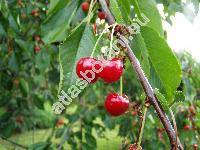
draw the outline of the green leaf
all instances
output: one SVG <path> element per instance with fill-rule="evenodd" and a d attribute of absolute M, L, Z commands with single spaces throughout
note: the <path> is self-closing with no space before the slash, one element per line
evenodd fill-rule
<path fill-rule="evenodd" d="M 181 68 L 177 59 L 172 51 L 164 39 L 158 35 L 158 33 L 152 29 L 148 27 L 142 27 L 142 28 L 141 32 L 145 42 L 147 49 L 148 49 L 149 57 L 156 72 L 162 84 L 166 91 L 166 97 L 167 99 L 169 104 L 171 104 L 173 100 L 173 95 L 176 90 L 176 89 L 180 83 L 181 79 Z"/>
<path fill-rule="evenodd" d="M 19 69 L 19 62 L 16 54 L 13 52 L 9 60 L 9 67 L 13 70 L 17 72 Z"/>
<path fill-rule="evenodd" d="M 0 107 L 2 107 L 9 103 L 11 98 L 11 93 L 9 91 L 5 91 L 4 93 L 0 98 Z"/>
<path fill-rule="evenodd" d="M 36 118 L 34 120 L 35 122 L 39 121 L 44 122 L 42 123 L 48 126 L 48 124 L 52 124 L 53 115 L 52 112 L 48 111 L 47 111 L 40 109 L 39 109 L 36 108 L 32 110 L 34 118 Z"/>
<path fill-rule="evenodd" d="M 90 146 L 89 143 L 87 143 L 83 142 L 82 145 L 82 149 L 85 150 L 92 150 L 94 148 Z"/>
<path fill-rule="evenodd" d="M 15 127 L 15 123 L 14 122 L 10 120 L 7 125 L 2 129 L 4 130 L 1 130 L 1 134 L 5 137 L 7 138 L 11 136 L 13 134 Z"/>
<path fill-rule="evenodd" d="M 131 46 L 136 56 L 140 62 L 142 67 L 144 71 L 146 76 L 148 77 L 150 74 L 150 66 L 148 58 L 148 52 L 145 44 L 144 41 L 143 36 L 142 38 L 141 34 L 136 34 L 136 36 L 135 34 L 131 43 Z"/>
<path fill-rule="evenodd" d="M 8 5 L 6 0 L 1 0 L 0 5 L 0 11 L 3 15 L 6 19 L 7 18 L 9 14 L 9 12 Z"/>
<path fill-rule="evenodd" d="M 150 21 L 147 24 L 148 27 L 150 27 L 156 31 L 162 36 L 164 36 L 164 32 L 162 26 L 161 17 L 158 10 L 157 11 L 156 2 L 153 0 L 131 0 L 129 1 L 133 3 L 132 4 L 136 10 L 136 12 L 139 18 L 138 19 L 143 22 L 142 12 Z M 138 8 L 139 10 L 136 9 Z"/>
<path fill-rule="evenodd" d="M 66 6 L 69 2 L 69 0 L 50 0 L 50 3 L 48 11 L 48 16 L 49 16 L 54 13 Z"/>
<path fill-rule="evenodd" d="M 29 91 L 29 87 L 28 82 L 27 82 L 22 78 L 18 81 L 20 81 L 19 85 L 21 90 L 23 94 L 23 95 L 27 96 L 27 95 Z"/>
<path fill-rule="evenodd" d="M 48 67 L 50 64 L 50 56 L 48 52 L 44 49 L 43 49 L 38 53 L 37 53 L 35 57 L 36 57 L 35 62 L 36 60 L 36 66 L 40 71 L 41 72 L 45 72 Z"/>
<path fill-rule="evenodd" d="M 175 15 L 176 12 L 182 12 L 183 11 L 183 7 L 180 3 L 172 2 L 171 2 L 168 7 L 168 11 L 169 15 Z"/>
<path fill-rule="evenodd" d="M 166 91 L 162 84 L 160 79 L 159 76 L 158 76 L 156 71 L 155 70 L 154 65 L 153 67 L 151 61 L 150 64 L 151 62 L 150 73 L 149 81 L 152 87 L 155 88 L 160 89 L 158 90 L 162 93 L 166 93 Z"/>
<path fill-rule="evenodd" d="M 93 148 L 96 147 L 97 143 L 96 145 L 96 140 L 93 136 L 92 134 L 88 133 L 86 133 L 85 136 L 86 141 L 89 145 L 93 147 Z"/>
<path fill-rule="evenodd" d="M 0 36 L 6 36 L 6 30 L 5 32 L 4 28 L 0 22 Z"/>
<path fill-rule="evenodd" d="M 69 26 L 70 23 L 77 9 L 77 0 L 73 1 L 72 2 L 61 9 L 60 9 L 54 14 L 46 20 L 45 21 L 42 26 L 41 29 L 43 37 L 44 42 L 46 43 L 50 43 L 58 41 L 62 41 L 63 40 L 67 37 L 67 33 L 66 31 Z"/>
<path fill-rule="evenodd" d="M 33 144 L 28 147 L 28 150 L 37 150 L 35 149 L 39 150 L 42 150 L 46 148 L 49 144 L 50 143 L 44 142 L 40 142 Z"/>
<path fill-rule="evenodd" d="M 33 49 L 33 43 L 29 41 L 25 41 L 19 38 L 16 38 L 15 41 L 16 43 L 19 47 L 22 53 L 22 57 L 25 59 L 30 59 L 32 56 L 31 57 L 32 51 L 29 50 L 32 49 Z"/>
<path fill-rule="evenodd" d="M 200 112 L 197 112 L 196 116 L 194 122 L 195 120 L 195 124 L 199 129 L 200 127 Z"/>
<path fill-rule="evenodd" d="M 181 91 L 176 91 L 175 94 L 174 98 L 174 102 L 181 102 L 185 101 L 185 96 L 183 92 Z"/>
<path fill-rule="evenodd" d="M 154 89 L 154 92 L 158 99 L 158 100 L 161 104 L 165 110 L 168 110 L 169 106 L 169 103 L 168 102 L 162 93 L 159 92 L 159 89 Z"/>
<path fill-rule="evenodd" d="M 126 21 L 126 23 L 130 23 L 131 18 L 130 17 L 130 10 L 131 12 L 130 4 L 128 0 L 118 0 L 118 2 L 122 15 L 124 21 Z"/>
<path fill-rule="evenodd" d="M 118 2 L 115 0 L 110 0 L 110 9 L 113 14 L 115 18 L 117 23 L 121 24 L 125 23 L 124 22 L 120 8 Z"/>
<path fill-rule="evenodd" d="M 44 98 L 42 97 L 43 96 L 37 93 L 36 92 L 33 98 L 34 105 L 40 109 L 44 109 L 43 106 Z"/>
<path fill-rule="evenodd" d="M 87 25 L 82 25 L 74 31 L 64 42 L 60 47 L 59 51 L 60 67 L 61 65 L 60 74 L 60 84 L 59 89 L 64 88 L 64 87 L 67 88 L 73 84 L 74 84 L 77 78 L 77 76 L 75 72 L 75 69 L 77 61 L 82 57 L 90 56 L 92 52 L 96 40 L 91 26 Z"/>
<path fill-rule="evenodd" d="M 192 1 L 195 11 L 196 16 L 197 15 L 199 11 L 199 5 L 200 1 L 198 0 L 192 0 L 191 3 Z"/>
<path fill-rule="evenodd" d="M 12 16 L 15 14 L 9 13 L 8 19 L 9 23 L 9 25 L 13 30 L 14 31 L 17 33 L 19 32 L 19 27 L 17 21 L 16 16 Z"/>
<path fill-rule="evenodd" d="M 189 78 L 184 78 L 183 82 L 184 80 L 184 90 L 185 96 L 187 101 L 193 101 L 196 95 L 196 90 L 192 83 L 191 84 L 191 79 Z"/>
<path fill-rule="evenodd" d="M 72 26 L 78 25 L 76 24 L 80 22 L 88 15 L 84 12 L 83 11 L 81 5 L 77 10 L 71 22 Z"/>
<path fill-rule="evenodd" d="M 44 102 L 44 110 L 50 113 L 52 113 L 52 111 L 51 104 L 47 101 L 48 102 Z"/>

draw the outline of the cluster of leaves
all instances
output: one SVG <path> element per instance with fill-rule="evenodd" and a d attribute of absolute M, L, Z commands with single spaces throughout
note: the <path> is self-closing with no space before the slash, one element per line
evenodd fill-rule
<path fill-rule="evenodd" d="M 0 134 L 4 137 L 9 137 L 17 132 L 32 130 L 35 128 L 42 128 L 51 127 L 53 123 L 53 116 L 51 112 L 51 104 L 56 99 L 57 87 L 59 81 L 58 58 L 58 49 L 55 45 L 45 44 L 40 38 L 41 33 L 40 29 L 41 25 L 47 16 L 46 13 L 48 1 L 30 1 L 14 0 L 10 1 L 2 0 L 0 3 L 0 86 Z"/>
<path fill-rule="evenodd" d="M 200 64 L 195 61 L 194 60 L 191 55 L 187 53 L 182 53 L 184 54 L 179 54 L 179 58 L 181 62 L 182 65 L 183 75 L 182 81 L 178 89 L 178 90 L 183 92 L 185 96 L 185 101 L 183 102 L 178 103 L 173 106 L 172 107 L 176 115 L 177 124 L 179 131 L 181 140 L 182 140 L 185 145 L 186 148 L 196 144 L 197 143 L 199 143 L 200 127 L 199 117 L 200 115 L 200 100 L 199 93 L 200 95 L 199 86 L 200 84 L 199 79 L 196 75 L 198 74 L 200 70 L 199 66 Z M 177 100 L 181 98 L 182 97 L 177 97 L 178 99 Z"/>
<path fill-rule="evenodd" d="M 95 22 L 98 10 L 101 6 L 97 3 L 89 15 L 81 10 L 81 4 L 84 0 L 54 0 L 47 2 L 30 0 L 32 1 L 15 0 L 9 1 L 3 0 L 0 6 L 0 17 L 1 21 L 0 26 L 0 39 L 1 43 L 0 50 L 0 68 L 1 66 L 0 83 L 1 92 L 0 101 L 0 108 L 1 135 L 8 137 L 17 131 L 16 129 L 24 130 L 38 128 L 52 127 L 53 130 L 51 136 L 47 141 L 35 144 L 29 147 L 35 149 L 39 148 L 41 149 L 53 147 L 62 147 L 66 146 L 72 149 L 95 149 L 97 146 L 97 137 L 107 139 L 106 130 L 116 130 L 119 136 L 125 140 L 122 145 L 125 149 L 128 144 L 133 143 L 137 140 L 138 130 L 140 122 L 139 112 L 137 109 L 122 116 L 117 118 L 113 118 L 106 114 L 104 107 L 104 100 L 106 95 L 110 92 L 119 92 L 119 82 L 109 85 L 99 82 L 89 86 L 69 105 L 60 117 L 66 118 L 56 123 L 54 121 L 56 117 L 52 114 L 51 107 L 52 102 L 57 100 L 56 95 L 63 89 L 66 93 L 68 88 L 76 82 L 77 77 L 75 73 L 75 67 L 76 63 L 81 57 L 90 56 L 95 49 L 95 55 L 101 54 L 100 47 L 108 46 L 110 43 L 109 34 L 104 34 L 96 48 L 95 45 L 100 35 L 95 36 L 92 26 Z M 133 23 L 137 23 L 136 16 L 143 21 L 142 14 L 145 14 L 150 21 L 146 26 L 142 26 L 139 34 L 134 35 L 130 45 L 140 62 L 143 69 L 161 102 L 168 112 L 169 108 L 176 110 L 177 118 L 180 124 L 177 131 L 182 131 L 186 122 L 187 115 L 182 115 L 181 109 L 176 109 L 175 106 L 183 108 L 186 113 L 191 113 L 186 109 L 193 104 L 197 114 L 194 118 L 195 132 L 191 131 L 189 139 L 193 139 L 191 143 L 184 139 L 189 136 L 186 132 L 182 132 L 181 138 L 185 143 L 187 148 L 198 141 L 194 136 L 198 135 L 199 121 L 197 117 L 199 114 L 199 103 L 192 101 L 198 98 L 197 89 L 199 85 L 199 79 L 196 79 L 198 72 L 192 74 L 187 77 L 183 71 L 183 84 L 178 88 L 182 88 L 177 92 L 177 88 L 181 81 L 181 67 L 177 59 L 168 45 L 165 40 L 161 17 L 156 7 L 157 3 L 153 0 L 110 0 L 110 8 L 118 23 L 128 26 Z M 143 142 L 142 147 L 146 149 L 155 149 L 162 147 L 169 150 L 169 144 L 165 133 L 155 113 L 153 108 L 150 108 L 146 122 Z M 141 110 L 145 99 L 144 94 L 130 63 L 127 60 L 126 67 L 123 79 L 124 93 L 126 93 L 134 104 Z M 35 34 L 41 36 L 42 40 L 37 42 L 34 38 Z M 193 96 L 187 99 L 187 97 L 192 95 L 188 86 L 196 91 Z M 40 47 L 40 51 L 36 53 L 33 49 L 36 45 Z M 185 99 L 184 93 L 186 93 L 186 103 L 176 103 Z M 60 76 L 58 70 L 58 60 L 60 64 Z M 37 14 L 33 15 L 32 10 L 36 10 Z M 168 2 L 165 6 L 168 13 Z M 193 80 L 188 83 L 187 79 Z M 60 82 L 58 87 L 59 78 L 60 77 Z M 105 23 L 101 26 L 105 27 Z M 199 71 L 197 67 L 195 70 Z"/>
<path fill-rule="evenodd" d="M 164 7 L 165 16 L 164 16 L 166 20 L 170 23 L 172 23 L 171 20 L 171 16 L 175 15 L 176 12 L 179 12 L 184 14 L 188 20 L 192 22 L 195 16 L 198 14 L 199 10 L 199 5 L 200 1 L 198 0 L 183 1 L 181 0 L 156 0 L 158 4 L 162 4 Z M 192 9 L 193 7 L 194 9 L 194 10 Z"/>

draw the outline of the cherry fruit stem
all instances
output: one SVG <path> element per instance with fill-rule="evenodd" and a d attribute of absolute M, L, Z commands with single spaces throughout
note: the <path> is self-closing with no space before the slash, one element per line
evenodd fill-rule
<path fill-rule="evenodd" d="M 121 75 L 120 82 L 120 94 L 122 97 L 123 93 L 123 77 Z"/>

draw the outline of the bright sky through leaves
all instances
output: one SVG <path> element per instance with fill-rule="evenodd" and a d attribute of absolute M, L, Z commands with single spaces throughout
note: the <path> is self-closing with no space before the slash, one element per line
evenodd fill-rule
<path fill-rule="evenodd" d="M 173 25 L 171 26 L 169 23 L 165 22 L 163 24 L 166 31 L 167 29 L 167 34 L 168 40 L 167 38 L 168 43 L 174 51 L 179 52 L 186 50 L 187 51 L 192 54 L 193 57 L 200 62 L 200 11 L 197 15 L 197 16 L 194 17 L 193 22 L 189 21 L 188 18 L 186 18 L 184 14 L 178 13 L 177 12 L 173 18 L 172 16 L 172 21 Z M 160 10 L 162 10 L 162 6 L 158 5 L 159 10 Z M 193 11 L 193 8 L 190 4 L 189 6 Z M 162 15 L 162 12 L 160 11 L 161 13 Z M 189 15 L 190 19 L 192 16 L 190 17 Z"/>

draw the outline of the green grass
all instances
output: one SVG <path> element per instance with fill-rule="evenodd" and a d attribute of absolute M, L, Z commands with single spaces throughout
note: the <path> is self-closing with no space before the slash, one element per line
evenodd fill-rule
<path fill-rule="evenodd" d="M 16 143 L 26 146 L 31 145 L 31 144 L 43 141 L 45 141 L 49 135 L 51 130 L 49 129 L 47 130 L 37 130 L 33 133 L 32 131 L 23 133 L 24 134 L 18 134 L 14 135 L 9 139 L 15 142 Z M 15 149 L 20 150 L 20 148 L 19 147 L 12 144 L 11 143 L 4 140 L 0 139 L 0 150 L 11 150 Z"/>
<path fill-rule="evenodd" d="M 10 139 L 11 140 L 22 145 L 27 146 L 28 146 L 34 143 L 45 141 L 48 137 L 51 132 L 51 130 L 49 129 L 45 130 L 36 130 L 34 133 L 34 140 L 33 137 L 33 133 L 32 131 L 28 132 L 26 132 L 22 134 L 13 135 Z M 108 139 L 97 138 L 97 149 L 100 150 L 108 150 L 106 149 L 118 150 L 120 146 L 121 141 L 120 137 L 117 136 L 117 129 L 116 130 L 109 131 L 111 130 L 106 130 L 105 134 Z M 21 148 L 10 143 L 4 140 L 0 139 L 0 150 L 21 150 Z M 93 135 L 96 137 L 97 137 L 95 134 Z"/>
<path fill-rule="evenodd" d="M 121 138 L 118 136 L 117 137 L 117 133 L 114 129 L 114 131 L 106 131 L 105 135 L 107 135 L 108 140 L 106 139 L 97 138 L 97 149 L 100 150 L 116 150 L 120 149 Z"/>

